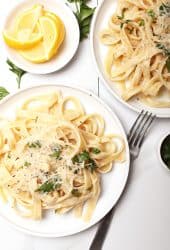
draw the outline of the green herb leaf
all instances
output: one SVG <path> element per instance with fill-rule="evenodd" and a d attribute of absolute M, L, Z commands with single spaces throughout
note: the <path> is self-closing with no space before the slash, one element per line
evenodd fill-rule
<path fill-rule="evenodd" d="M 82 196 L 81 195 L 81 194 L 78 189 L 73 189 L 71 192 L 73 196 L 78 197 Z"/>
<path fill-rule="evenodd" d="M 55 158 L 58 159 L 62 160 L 61 159 L 63 158 L 60 157 L 62 150 L 61 152 L 62 147 L 60 145 L 56 144 L 56 145 L 53 149 L 53 153 L 48 156 L 53 157 Z"/>
<path fill-rule="evenodd" d="M 11 159 L 11 157 L 10 153 L 8 153 L 7 158 L 10 159 Z"/>
<path fill-rule="evenodd" d="M 120 27 L 122 29 L 125 23 L 126 24 L 130 22 L 132 21 L 130 19 L 124 20 L 125 16 L 125 9 L 124 11 L 123 9 L 122 14 L 121 16 L 117 16 L 118 19 L 121 20 Z"/>
<path fill-rule="evenodd" d="M 162 49 L 162 51 L 165 56 L 169 56 L 168 57 L 166 61 L 166 66 L 168 70 L 169 73 L 170 71 L 170 50 L 163 45 L 164 44 L 158 43 L 156 45 L 157 49 L 158 47 L 161 51 Z"/>
<path fill-rule="evenodd" d="M 139 22 L 139 26 L 145 26 L 145 23 L 144 19 L 141 19 Z"/>
<path fill-rule="evenodd" d="M 120 25 L 121 30 L 122 29 L 124 24 L 124 23 L 123 21 Z"/>
<path fill-rule="evenodd" d="M 77 163 L 81 163 L 84 162 L 85 164 L 85 168 L 91 169 L 90 170 L 92 173 L 97 167 L 97 166 L 95 162 L 92 158 L 90 158 L 89 152 L 85 151 L 83 151 L 83 152 L 73 157 L 72 160 L 73 164 Z"/>
<path fill-rule="evenodd" d="M 3 87 L 0 87 L 0 101 L 2 99 L 10 93 Z"/>
<path fill-rule="evenodd" d="M 147 14 L 151 17 L 154 22 L 156 18 L 156 13 L 151 9 L 147 11 Z"/>
<path fill-rule="evenodd" d="M 60 157 L 61 151 L 56 151 L 48 156 L 53 157 L 57 159 Z"/>
<path fill-rule="evenodd" d="M 170 50 L 163 45 L 164 44 L 158 43 L 156 45 L 157 49 L 158 48 L 162 50 L 163 50 L 164 55 L 168 56 L 169 58 L 170 54 Z"/>
<path fill-rule="evenodd" d="M 93 8 L 89 7 L 86 3 L 88 1 L 84 0 L 68 0 L 69 3 L 74 3 L 76 8 L 76 12 L 74 12 L 75 15 L 79 24 L 80 32 L 80 40 L 82 40 L 84 38 L 88 37 L 89 32 L 90 30 L 90 26 L 91 20 L 95 10 L 95 8 Z"/>
<path fill-rule="evenodd" d="M 6 61 L 9 66 L 9 70 L 15 74 L 16 74 L 17 77 L 16 78 L 18 84 L 18 88 L 20 88 L 21 80 L 22 76 L 26 73 L 28 73 L 22 69 L 18 67 L 12 62 L 8 59 L 6 60 L 8 61 Z"/>
<path fill-rule="evenodd" d="M 166 66 L 168 70 L 169 74 L 170 72 L 170 57 L 168 57 L 166 61 Z"/>
<path fill-rule="evenodd" d="M 39 140 L 37 140 L 37 141 L 29 143 L 27 143 L 27 146 L 30 148 L 41 148 L 42 145 L 41 144 Z"/>
<path fill-rule="evenodd" d="M 47 181 L 41 185 L 36 191 L 45 192 L 43 193 L 47 192 L 47 193 L 55 190 L 54 185 L 54 183 L 52 182 Z"/>
<path fill-rule="evenodd" d="M 118 19 L 123 20 L 125 16 L 124 12 L 126 11 L 122 10 L 122 12 L 121 16 L 117 16 Z"/>
<path fill-rule="evenodd" d="M 61 186 L 61 184 L 60 183 L 56 183 L 52 181 L 47 181 L 41 185 L 37 190 L 36 188 L 36 191 L 45 192 L 43 193 L 48 193 L 60 188 Z"/>
<path fill-rule="evenodd" d="M 31 163 L 26 161 L 24 162 L 24 166 L 28 167 L 29 165 L 30 167 Z"/>
<path fill-rule="evenodd" d="M 167 5 L 163 3 L 161 6 L 160 4 L 159 11 L 160 16 L 166 15 L 170 13 L 170 3 L 167 3 Z"/>
<path fill-rule="evenodd" d="M 97 166 L 94 160 L 93 159 L 89 159 L 88 163 L 85 164 L 85 167 L 90 169 L 91 172 L 93 173 L 93 172 L 97 167 Z"/>
<path fill-rule="evenodd" d="M 79 18 L 80 23 L 81 22 L 85 21 L 85 20 L 93 15 L 94 11 L 95 10 L 91 8 L 84 4 L 82 4 L 80 9 Z"/>
<path fill-rule="evenodd" d="M 85 161 L 89 160 L 90 157 L 88 152 L 87 151 L 83 151 L 83 152 L 73 157 L 72 160 L 73 163 L 81 163 Z"/>
<path fill-rule="evenodd" d="M 100 149 L 96 148 L 92 148 L 92 153 L 97 154 L 98 154 L 102 151 Z"/>

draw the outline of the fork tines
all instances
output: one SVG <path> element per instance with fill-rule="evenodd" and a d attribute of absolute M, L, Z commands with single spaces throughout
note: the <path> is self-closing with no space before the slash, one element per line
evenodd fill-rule
<path fill-rule="evenodd" d="M 128 135 L 128 139 L 129 145 L 133 146 L 134 147 L 139 147 L 141 146 L 145 136 L 147 133 L 152 123 L 156 117 L 156 116 L 151 113 L 147 111 L 142 110 L 141 112 L 134 123 Z"/>

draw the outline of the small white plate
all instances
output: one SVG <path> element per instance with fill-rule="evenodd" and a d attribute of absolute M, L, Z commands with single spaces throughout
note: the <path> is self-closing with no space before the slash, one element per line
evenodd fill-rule
<path fill-rule="evenodd" d="M 64 96 L 75 96 L 80 100 L 84 108 L 87 113 L 99 113 L 104 117 L 106 124 L 106 133 L 118 133 L 124 138 L 126 147 L 126 161 L 123 163 L 115 163 L 112 171 L 106 174 L 102 175 L 101 188 L 102 191 L 92 218 L 91 218 L 90 222 L 87 223 L 80 219 L 74 217 L 73 213 L 69 213 L 64 215 L 58 215 L 54 214 L 54 211 L 47 211 L 44 218 L 40 221 L 34 221 L 30 219 L 22 218 L 16 214 L 14 210 L 7 204 L 4 204 L 0 199 L 0 215 L 16 228 L 30 234 L 43 237 L 58 237 L 65 236 L 77 233 L 90 227 L 96 223 L 105 216 L 114 205 L 115 205 L 124 189 L 127 180 L 129 169 L 129 151 L 128 144 L 124 130 L 119 120 L 107 105 L 97 97 L 91 93 L 83 90 L 59 85 L 43 85 L 45 86 L 40 86 L 29 88 L 8 96 L 1 101 L 0 106 L 0 111 L 1 115 L 11 119 L 14 116 L 16 108 L 20 106 L 26 99 L 32 96 L 38 95 L 54 91 L 61 91 Z"/>
<path fill-rule="evenodd" d="M 79 41 L 80 33 L 78 23 L 72 11 L 63 1 L 59 0 L 26 0 L 16 5 L 12 9 L 8 15 L 5 21 L 4 28 L 6 30 L 11 26 L 13 21 L 18 14 L 30 8 L 35 4 L 42 4 L 46 10 L 53 12 L 60 17 L 63 22 L 65 26 L 66 31 L 66 35 L 65 39 L 56 56 L 47 62 L 38 64 L 32 63 L 26 60 L 15 50 L 9 47 L 4 43 L 7 53 L 8 58 L 15 64 L 19 67 L 26 71 L 30 73 L 37 74 L 46 74 L 54 72 L 59 70 L 65 66 L 72 58 L 76 52 L 79 45 Z"/>
<path fill-rule="evenodd" d="M 105 85 L 111 94 L 115 97 L 121 102 L 125 105 L 134 110 L 138 112 L 142 110 L 147 110 L 152 113 L 161 118 L 170 118 L 170 108 L 153 108 L 145 105 L 139 101 L 135 98 L 127 102 L 125 102 L 120 96 L 112 81 L 108 79 L 108 78 L 105 72 L 104 65 L 104 59 L 106 55 L 107 51 L 107 47 L 101 44 L 99 40 L 99 33 L 108 26 L 108 21 L 110 17 L 114 12 L 116 9 L 117 4 L 117 0 L 105 0 L 101 2 L 101 3 L 97 8 L 95 12 L 95 14 L 92 21 L 90 39 L 92 52 L 94 61 L 99 75 Z"/>

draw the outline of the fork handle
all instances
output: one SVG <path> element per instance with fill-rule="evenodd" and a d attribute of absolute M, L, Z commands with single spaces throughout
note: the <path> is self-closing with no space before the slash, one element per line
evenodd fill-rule
<path fill-rule="evenodd" d="M 90 250 L 101 250 L 107 233 L 111 222 L 112 221 L 112 217 L 114 213 L 115 209 L 113 207 L 110 212 L 104 217 L 100 224 L 98 228 L 95 236 L 89 249 Z"/>

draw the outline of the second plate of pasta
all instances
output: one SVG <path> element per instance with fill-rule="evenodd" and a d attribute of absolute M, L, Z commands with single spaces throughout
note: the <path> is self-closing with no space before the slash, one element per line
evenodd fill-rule
<path fill-rule="evenodd" d="M 164 1 L 159 0 L 155 1 L 141 1 L 105 0 L 99 5 L 92 23 L 91 36 L 91 44 L 94 60 L 101 78 L 110 92 L 124 104 L 137 111 L 144 109 L 154 113 L 159 117 L 170 117 L 170 73 L 169 54 L 168 27 L 169 13 L 170 5 Z"/>
<path fill-rule="evenodd" d="M 1 102 L 0 138 L 0 207 L 1 215 L 8 221 L 21 230 L 28 233 L 44 237 L 56 237 L 70 235 L 81 231 L 91 226 L 102 218 L 115 204 L 123 191 L 127 179 L 129 168 L 129 154 L 128 145 L 124 131 L 118 119 L 115 115 L 101 100 L 89 93 L 79 89 L 70 88 L 65 86 L 46 85 L 27 89 L 7 97 Z"/>

